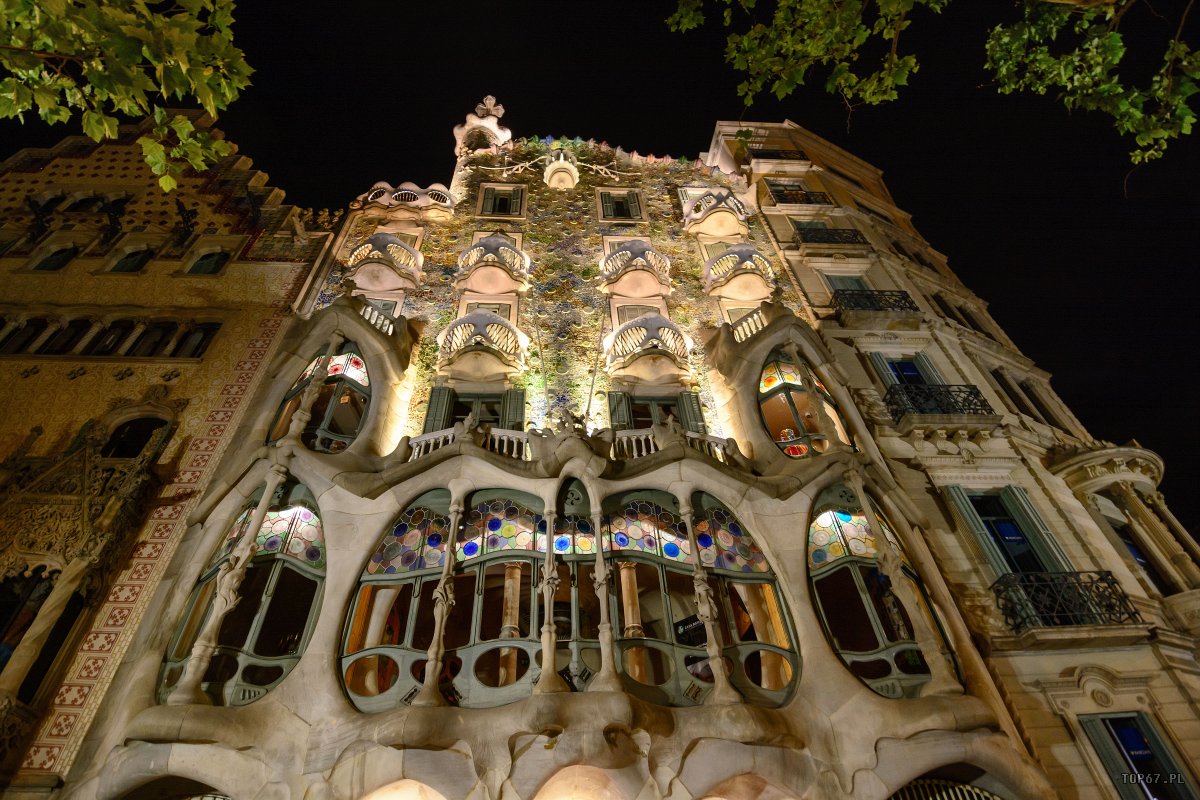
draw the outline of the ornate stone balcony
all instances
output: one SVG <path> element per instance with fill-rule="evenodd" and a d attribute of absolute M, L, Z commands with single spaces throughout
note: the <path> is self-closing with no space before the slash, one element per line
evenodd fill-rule
<path fill-rule="evenodd" d="M 705 291 L 725 298 L 746 301 L 761 301 L 770 296 L 775 280 L 775 274 L 770 261 L 750 244 L 736 244 L 723 253 L 704 263 Z"/>
<path fill-rule="evenodd" d="M 732 190 L 714 189 L 686 202 L 683 209 L 684 231 L 694 235 L 705 235 L 717 238 L 748 235 L 747 212 L 744 204 L 733 195 Z"/>
<path fill-rule="evenodd" d="M 645 297 L 665 294 L 664 290 L 670 290 L 670 260 L 656 251 L 646 242 L 639 240 L 631 240 L 622 244 L 618 248 L 601 259 L 599 264 L 601 277 L 605 284 L 604 290 L 631 297 Z"/>
<path fill-rule="evenodd" d="M 1012 573 L 1002 576 L 991 587 L 997 599 L 997 606 L 1009 627 L 1018 635 L 1030 629 L 1043 627 L 1141 624 L 1143 620 L 1111 573 L 1095 572 Z"/>
<path fill-rule="evenodd" d="M 495 380 L 522 371 L 530 338 L 507 320 L 489 311 L 477 310 L 454 321 L 439 337 L 439 370 L 454 372 L 457 377 L 466 380 Z"/>
<path fill-rule="evenodd" d="M 525 252 L 517 248 L 512 240 L 499 233 L 482 238 L 461 254 L 458 260 L 458 268 L 455 280 L 459 290 L 468 289 L 484 293 L 503 293 L 513 291 L 523 292 L 529 285 L 532 268 L 531 259 Z"/>
<path fill-rule="evenodd" d="M 608 357 L 608 367 L 618 369 L 646 354 L 663 355 L 683 366 L 688 362 L 688 354 L 691 349 L 691 339 L 670 320 L 660 314 L 648 314 L 632 319 L 608 335 L 605 349 Z"/>
<path fill-rule="evenodd" d="M 808 206 L 817 205 L 832 206 L 831 196 L 824 192 L 807 191 L 769 186 L 768 193 L 775 206 L 795 205 Z"/>
<path fill-rule="evenodd" d="M 400 238 L 391 234 L 381 233 L 372 236 L 362 244 L 352 250 L 347 260 L 347 265 L 352 268 L 356 285 L 361 289 L 404 288 L 415 288 L 423 278 L 423 255 Z"/>
<path fill-rule="evenodd" d="M 393 317 L 364 299 L 359 297 L 358 304 L 360 315 L 379 331 L 389 336 L 393 334 L 396 328 L 397 320 Z"/>

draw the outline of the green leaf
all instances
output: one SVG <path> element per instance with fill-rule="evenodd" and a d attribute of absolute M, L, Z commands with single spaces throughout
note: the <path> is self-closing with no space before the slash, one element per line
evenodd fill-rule
<path fill-rule="evenodd" d="M 158 181 L 159 185 L 164 192 L 170 192 L 178 186 L 176 179 L 171 175 L 167 174 L 159 177 Z"/>

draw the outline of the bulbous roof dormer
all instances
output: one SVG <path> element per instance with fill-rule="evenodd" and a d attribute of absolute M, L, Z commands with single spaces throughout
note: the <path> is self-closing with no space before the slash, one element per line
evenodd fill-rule
<path fill-rule="evenodd" d="M 358 289 L 374 292 L 416 288 L 422 279 L 423 255 L 399 237 L 384 232 L 370 237 L 362 244 L 352 250 L 346 264 L 354 270 L 352 274 Z"/>
<path fill-rule="evenodd" d="M 601 259 L 599 263 L 604 292 L 629 297 L 666 296 L 670 291 L 670 259 L 653 249 L 649 243 L 641 240 L 631 240 L 622 244 L 618 248 Z"/>
<path fill-rule="evenodd" d="M 529 287 L 532 268 L 530 256 L 516 246 L 512 239 L 498 233 L 494 233 L 479 240 L 461 254 L 458 260 L 458 268 L 455 279 L 456 288 L 461 291 L 468 290 L 485 294 L 524 293 Z"/>
<path fill-rule="evenodd" d="M 473 381 L 492 381 L 506 378 L 523 370 L 530 338 L 506 319 L 490 311 L 479 309 L 459 318 L 438 336 L 439 348 L 439 371 L 460 380 Z"/>
<path fill-rule="evenodd" d="M 474 113 L 468 113 L 464 123 L 454 128 L 455 146 L 455 155 L 460 158 L 481 150 L 487 150 L 493 147 L 500 148 L 511 146 L 512 134 L 510 130 L 499 125 L 499 120 L 503 115 L 505 110 L 502 104 L 497 103 L 494 96 L 489 95 L 477 106 Z"/>
<path fill-rule="evenodd" d="M 442 220 L 451 218 L 456 201 L 449 189 L 439 182 L 423 188 L 411 182 L 403 182 L 397 187 L 382 181 L 374 184 L 369 191 L 357 197 L 349 206 L 354 209 L 372 206 L 387 209 L 391 218 L 409 217 L 436 220 Z"/>
<path fill-rule="evenodd" d="M 705 291 L 709 294 L 732 300 L 760 302 L 770 297 L 775 279 L 775 273 L 770 261 L 753 246 L 746 242 L 732 246 L 704 264 Z"/>
<path fill-rule="evenodd" d="M 745 206 L 729 189 L 714 189 L 684 203 L 683 214 L 685 231 L 693 235 L 700 235 L 717 238 L 748 235 L 749 229 L 746 221 L 748 214 Z"/>

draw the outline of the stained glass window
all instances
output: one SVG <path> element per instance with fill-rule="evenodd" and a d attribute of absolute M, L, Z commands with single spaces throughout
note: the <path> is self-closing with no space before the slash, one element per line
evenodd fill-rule
<path fill-rule="evenodd" d="M 309 449 L 334 453 L 342 451 L 354 441 L 366 416 L 370 400 L 370 379 L 366 364 L 354 342 L 345 342 L 338 353 L 329 360 L 326 377 L 312 405 L 310 418 L 301 436 L 301 440 Z M 303 402 L 303 395 L 324 355 L 319 353 L 309 363 L 284 396 L 268 436 L 268 444 L 282 439 L 289 431 L 292 418 Z"/>
<path fill-rule="evenodd" d="M 677 514 L 649 500 L 635 499 L 626 503 L 619 513 L 612 513 L 605 516 L 607 548 L 616 551 L 628 551 L 659 557 L 685 564 L 694 563 L 685 523 Z"/>
<path fill-rule="evenodd" d="M 765 556 L 750 534 L 726 508 L 718 505 L 706 510 L 698 508 L 694 522 L 697 543 L 700 549 L 701 564 L 714 569 L 733 572 L 756 573 L 770 572 Z"/>
<path fill-rule="evenodd" d="M 505 498 L 480 502 L 464 514 L 464 525 L 457 538 L 457 556 L 459 560 L 466 560 L 484 554 L 489 554 L 505 551 L 533 551 L 535 534 L 545 538 L 545 522 L 540 514 L 511 499 Z"/>
<path fill-rule="evenodd" d="M 929 669 L 916 643 L 909 611 L 894 592 L 891 579 L 875 564 L 881 544 L 869 525 L 855 491 L 843 484 L 836 484 L 822 491 L 814 505 L 808 533 L 808 562 L 817 608 L 831 643 L 850 671 L 881 695 L 894 698 L 914 696 L 929 678 Z M 892 528 L 878 508 L 872 510 L 885 539 L 905 558 Z M 900 580 L 908 581 L 919 596 L 924 597 L 920 582 L 905 560 Z M 926 601 L 920 610 L 934 623 Z"/>
<path fill-rule="evenodd" d="M 770 354 L 760 376 L 759 393 L 760 413 L 770 435 L 784 453 L 791 457 L 799 458 L 828 450 L 831 434 L 843 443 L 850 444 L 838 409 L 826 387 L 804 363 L 797 364 L 783 350 L 777 349 Z M 805 375 L 809 376 L 816 388 L 818 397 L 812 399 L 805 384 Z M 834 427 L 834 431 L 822 430 L 820 417 L 822 413 Z"/>
<path fill-rule="evenodd" d="M 270 500 L 264 521 L 255 535 L 257 548 L 239 587 L 240 602 L 222 619 L 217 637 L 218 647 L 199 687 L 218 705 L 242 705 L 253 701 L 283 680 L 299 660 L 316 619 L 327 556 L 322 524 L 315 500 L 305 485 L 290 481 L 282 485 Z M 165 658 L 159 698 L 166 698 L 179 679 L 208 613 L 220 570 L 247 531 L 263 492 L 261 488 L 233 521 L 226 536 L 193 593 L 190 607 Z"/>
<path fill-rule="evenodd" d="M 445 556 L 447 539 L 450 525 L 448 514 L 439 512 L 422 505 L 414 505 L 405 510 L 386 535 L 369 561 L 367 567 L 367 575 L 401 573 L 441 567 Z"/>

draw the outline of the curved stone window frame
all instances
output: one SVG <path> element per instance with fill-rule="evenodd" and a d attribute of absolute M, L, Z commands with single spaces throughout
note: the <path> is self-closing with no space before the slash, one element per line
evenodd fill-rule
<path fill-rule="evenodd" d="M 614 623 L 616 665 L 628 692 L 661 705 L 687 706 L 702 703 L 713 682 L 703 625 L 695 618 L 693 559 L 675 498 L 663 492 L 627 492 L 608 499 L 600 531 L 593 531 L 591 514 L 577 510 L 556 516 L 554 537 L 547 537 L 541 500 L 514 490 L 494 489 L 472 493 L 457 534 L 453 592 L 456 601 L 446 624 L 446 656 L 438 687 L 449 704 L 485 708 L 514 702 L 528 696 L 540 670 L 542 613 L 541 572 L 547 546 L 554 548 L 559 585 L 554 602 L 558 639 L 555 669 L 572 690 L 583 690 L 600 667 L 599 600 L 593 588 L 597 541 L 603 549 L 609 572 L 609 619 Z M 442 576 L 450 522 L 448 491 L 434 490 L 412 500 L 384 535 L 360 578 L 341 639 L 342 682 L 353 705 L 365 712 L 383 711 L 409 703 L 420 689 L 430 636 L 434 591 Z M 734 686 L 752 703 L 773 706 L 785 704 L 798 682 L 800 665 L 791 618 L 761 550 L 732 571 L 733 558 L 715 545 L 706 549 L 709 586 L 717 602 L 723 652 Z M 672 515 L 677 535 L 657 535 L 654 553 L 614 534 L 614 516 L 629 502 L 646 502 Z M 473 519 L 473 510 L 490 503 L 494 509 L 503 502 L 520 506 L 511 533 L 506 519 L 486 536 Z M 642 608 L 653 608 L 641 621 L 642 633 L 654 622 L 650 637 L 627 626 L 621 581 L 633 581 Z M 773 607 L 776 635 L 756 637 L 750 617 Z M 708 527 L 714 508 L 733 514 L 714 500 L 697 511 L 696 524 Z M 634 673 L 654 669 L 654 681 L 639 680 Z M 428 546 L 431 530 L 438 537 L 435 546 Z"/>
<path fill-rule="evenodd" d="M 199 687 L 216 705 L 243 706 L 262 697 L 284 680 L 303 656 L 319 617 L 323 596 L 327 559 L 320 513 L 315 498 L 304 484 L 291 479 L 276 490 L 256 539 L 258 547 L 239 586 L 239 601 L 222 622 L 213 657 Z M 239 512 L 193 590 L 177 630 L 166 652 L 160 673 L 158 699 L 162 704 L 182 675 L 196 639 L 211 614 L 218 579 L 228 568 L 232 551 L 245 530 L 264 492 L 261 487 Z M 264 640 L 275 624 L 283 627 L 273 645 Z M 306 589 L 310 590 L 307 613 L 300 608 Z"/>
<path fill-rule="evenodd" d="M 821 380 L 802 358 L 798 364 L 780 347 L 775 347 L 768 355 L 760 372 L 757 402 L 759 418 L 769 437 L 783 453 L 791 458 L 803 458 L 826 452 L 835 440 L 847 445 L 851 444 L 844 419 L 833 397 Z M 806 410 L 811 406 L 806 377 L 819 395 L 826 415 L 834 426 L 835 439 L 831 439 L 829 432 L 821 431 L 814 412 Z"/>
<path fill-rule="evenodd" d="M 371 410 L 371 390 L 369 369 L 358 345 L 348 340 L 338 349 L 338 353 L 329 360 L 327 376 L 311 407 L 312 415 L 301 434 L 301 442 L 314 452 L 339 453 L 349 447 L 363 430 Z M 313 374 L 319 364 L 326 356 L 319 352 L 311 361 L 282 399 L 265 442 L 270 444 L 286 437 L 293 414 L 300 408 L 304 393 L 311 383 Z M 349 426 L 339 419 L 340 406 L 358 404 L 356 421 L 351 432 L 347 433 Z"/>
<path fill-rule="evenodd" d="M 915 636 L 912 621 L 876 562 L 877 543 L 853 491 L 843 484 L 835 484 L 822 491 L 813 506 L 807 531 L 807 563 L 814 610 L 832 650 L 851 673 L 879 695 L 895 699 L 919 696 L 921 687 L 932 678 Z M 899 553 L 904 578 L 912 584 L 921 600 L 922 609 L 945 644 L 948 640 L 920 579 L 908 559 L 888 519 L 872 499 L 873 511 L 886 537 Z M 862 636 L 845 625 L 868 623 L 875 647 L 842 646 L 836 631 Z M 889 667 L 885 673 L 878 670 L 880 663 Z M 836 535 L 836 540 L 822 537 Z"/>

